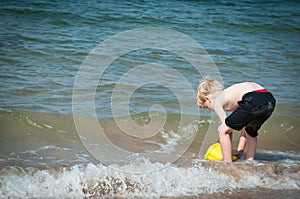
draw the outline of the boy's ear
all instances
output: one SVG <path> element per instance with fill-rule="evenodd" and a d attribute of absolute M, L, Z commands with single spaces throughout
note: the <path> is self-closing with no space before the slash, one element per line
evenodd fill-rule
<path fill-rule="evenodd" d="M 211 102 L 211 100 L 210 96 L 206 96 L 203 98 L 207 101 Z"/>

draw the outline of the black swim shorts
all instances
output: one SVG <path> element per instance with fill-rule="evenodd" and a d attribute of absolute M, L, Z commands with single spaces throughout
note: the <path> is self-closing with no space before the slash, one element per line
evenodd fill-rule
<path fill-rule="evenodd" d="M 249 92 L 243 96 L 242 100 L 238 102 L 238 108 L 229 115 L 225 120 L 226 125 L 230 127 L 235 130 L 241 130 L 244 126 L 246 131 L 250 136 L 255 137 L 258 135 L 258 131 L 263 123 L 269 118 L 273 111 L 275 107 L 276 101 L 273 95 L 269 92 Z"/>

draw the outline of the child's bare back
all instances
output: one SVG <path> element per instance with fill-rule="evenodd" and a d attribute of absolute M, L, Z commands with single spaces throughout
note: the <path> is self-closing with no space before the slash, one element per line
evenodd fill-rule
<path fill-rule="evenodd" d="M 242 100 L 242 97 L 247 93 L 257 90 L 264 89 L 262 86 L 256 83 L 252 82 L 245 82 L 241 83 L 235 84 L 229 87 L 222 91 L 224 93 L 220 95 L 221 99 L 224 99 L 224 102 L 222 103 L 225 110 L 226 111 L 233 111 L 238 107 L 238 103 L 237 102 Z M 224 97 L 225 95 L 225 99 Z"/>

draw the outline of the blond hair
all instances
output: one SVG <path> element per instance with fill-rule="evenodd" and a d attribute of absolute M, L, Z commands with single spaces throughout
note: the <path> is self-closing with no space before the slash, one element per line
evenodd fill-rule
<path fill-rule="evenodd" d="M 224 89 L 223 85 L 219 82 L 219 81 L 208 78 L 205 79 L 199 82 L 199 85 L 198 85 L 196 97 L 198 106 L 202 108 L 205 108 L 204 104 L 206 100 L 206 96 L 210 94 L 213 94 L 218 91 L 223 91 Z"/>

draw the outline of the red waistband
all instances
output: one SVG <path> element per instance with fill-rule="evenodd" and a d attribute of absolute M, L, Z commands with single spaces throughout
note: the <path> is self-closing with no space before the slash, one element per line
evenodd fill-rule
<path fill-rule="evenodd" d="M 257 90 L 252 91 L 254 92 L 268 92 L 268 90 L 266 89 L 259 89 Z"/>

